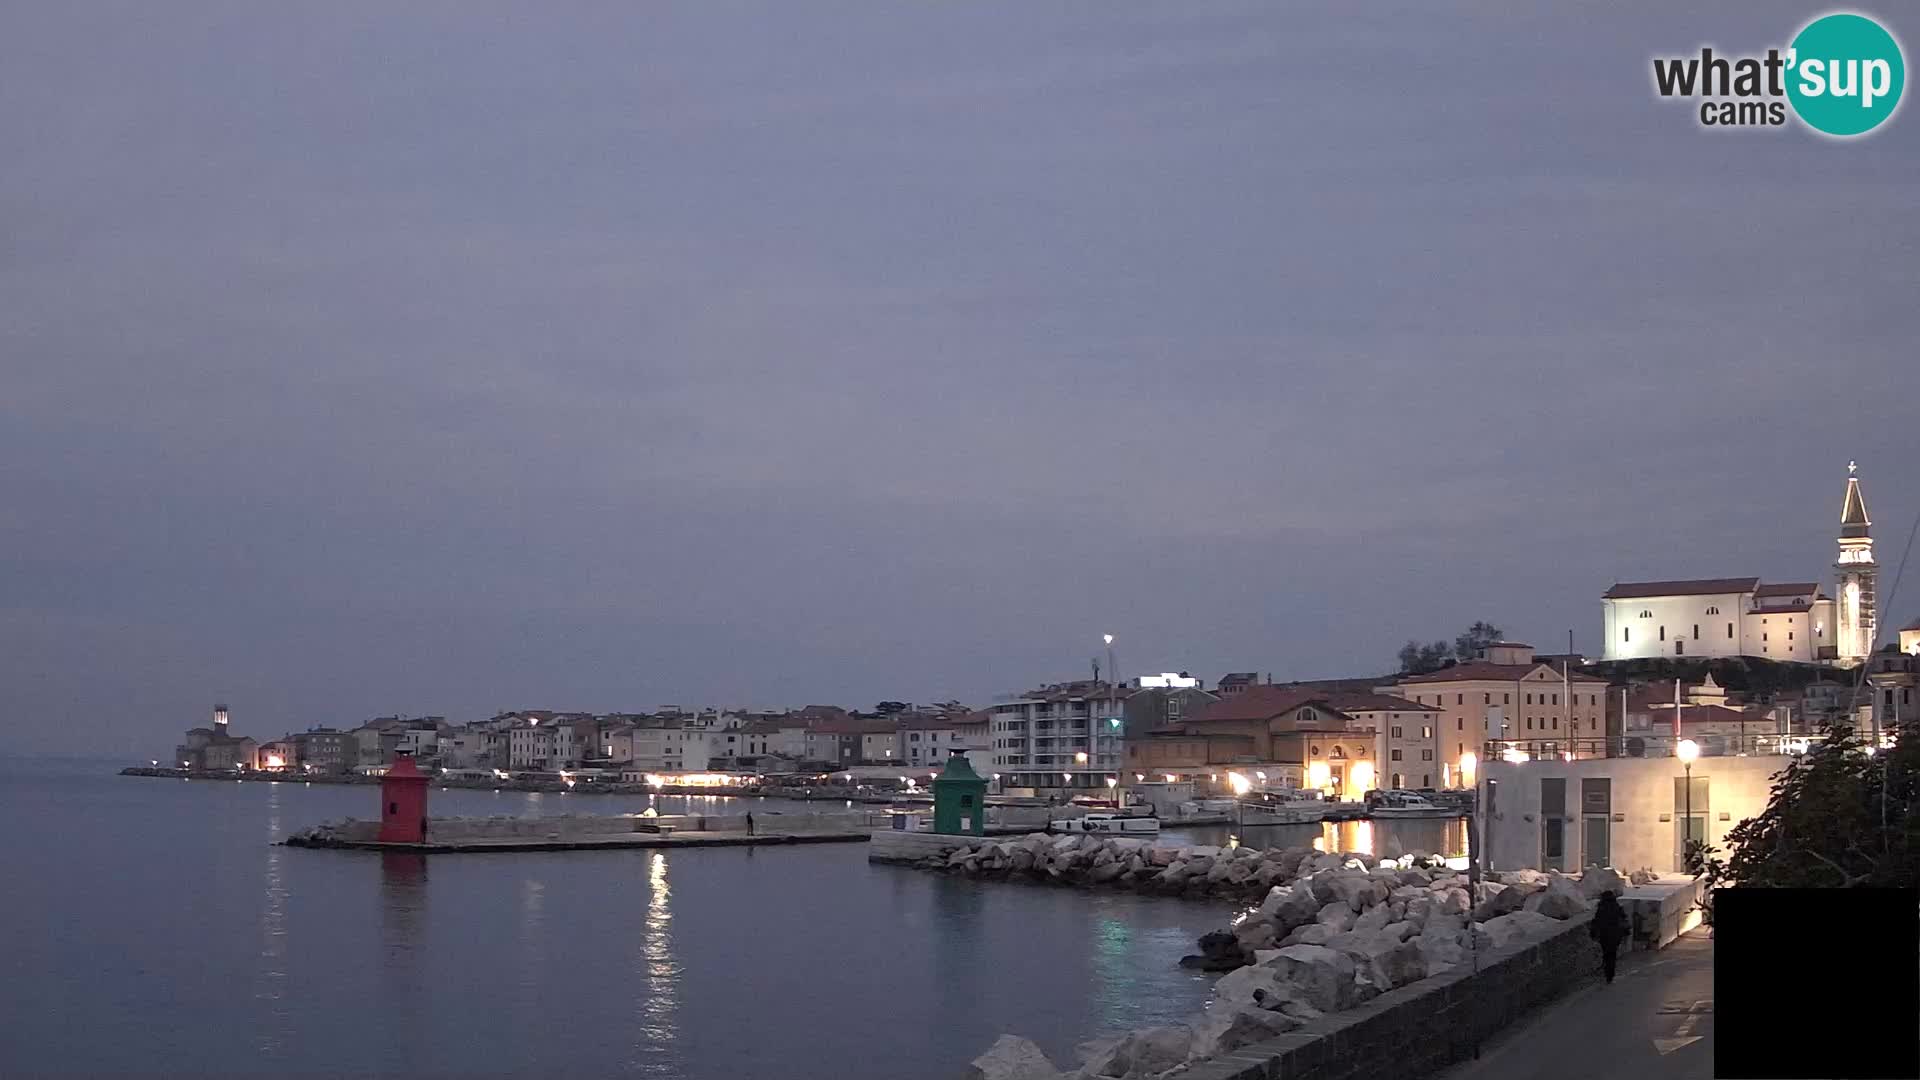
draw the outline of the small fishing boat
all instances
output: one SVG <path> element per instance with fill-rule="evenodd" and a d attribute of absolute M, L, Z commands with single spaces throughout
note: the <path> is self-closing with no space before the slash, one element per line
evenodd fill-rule
<path fill-rule="evenodd" d="M 1438 805 L 1420 796 L 1405 792 L 1390 791 L 1381 793 L 1371 807 L 1368 816 L 1378 819 L 1433 818 L 1457 817 L 1462 813 L 1457 809 Z"/>
<path fill-rule="evenodd" d="M 1144 835 L 1159 834 L 1161 827 L 1158 817 L 1125 815 L 1109 813 L 1089 813 L 1080 817 L 1050 821 L 1050 829 L 1055 832 L 1074 833 Z"/>

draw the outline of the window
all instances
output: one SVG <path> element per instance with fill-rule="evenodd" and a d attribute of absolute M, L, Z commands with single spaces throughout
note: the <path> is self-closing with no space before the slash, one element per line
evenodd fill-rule
<path fill-rule="evenodd" d="M 1630 627 L 1623 627 L 1623 642 L 1630 642 Z"/>
<path fill-rule="evenodd" d="M 1533 730 L 1533 718 L 1528 716 L 1525 720 L 1526 728 L 1528 730 Z"/>
<path fill-rule="evenodd" d="M 1558 718 L 1554 717 L 1551 722 L 1553 730 L 1558 730 Z"/>
<path fill-rule="evenodd" d="M 1653 613 L 1649 610 L 1643 610 L 1638 617 L 1641 618 L 1651 618 Z"/>
<path fill-rule="evenodd" d="M 1658 640 L 1662 641 L 1666 641 L 1664 624 L 1659 628 L 1658 635 Z"/>
<path fill-rule="evenodd" d="M 1456 704 L 1459 705 L 1464 703 L 1464 694 L 1456 694 Z"/>
<path fill-rule="evenodd" d="M 1551 695 L 1551 704 L 1558 705 L 1558 694 L 1556 693 Z"/>
<path fill-rule="evenodd" d="M 1491 695 L 1489 691 L 1484 694 L 1484 704 L 1491 704 Z"/>
<path fill-rule="evenodd" d="M 1422 774 L 1422 787 L 1431 787 L 1431 774 Z"/>
<path fill-rule="evenodd" d="M 1533 695 L 1529 692 L 1525 697 L 1526 704 L 1530 705 L 1533 704 Z"/>
<path fill-rule="evenodd" d="M 1762 636 L 1762 641 L 1765 642 L 1768 640 L 1768 635 L 1764 630 Z"/>
<path fill-rule="evenodd" d="M 1396 726 L 1391 728 L 1391 733 L 1392 737 L 1397 739 L 1403 737 L 1403 731 L 1402 727 Z"/>
<path fill-rule="evenodd" d="M 1402 760 L 1402 750 L 1397 748 L 1390 751 L 1390 760 L 1394 761 L 1398 761 Z"/>
<path fill-rule="evenodd" d="M 1699 624 L 1693 624 L 1692 629 L 1692 637 L 1695 641 L 1699 639 Z"/>
<path fill-rule="evenodd" d="M 1510 693 L 1503 693 L 1503 704 L 1510 704 Z"/>
<path fill-rule="evenodd" d="M 1433 734 L 1433 728 L 1430 726 L 1423 726 L 1422 731 L 1422 738 L 1432 738 Z"/>
<path fill-rule="evenodd" d="M 1728 639 L 1732 639 L 1734 636 L 1734 624 L 1730 622 L 1726 624 L 1726 635 Z"/>
<path fill-rule="evenodd" d="M 1790 630 L 1788 636 L 1788 640 L 1790 641 L 1794 640 L 1794 632 Z"/>
<path fill-rule="evenodd" d="M 1422 749 L 1422 760 L 1429 761 L 1433 760 L 1433 749 Z"/>
<path fill-rule="evenodd" d="M 1456 718 L 1456 726 L 1457 730 L 1464 730 L 1464 718 Z"/>
<path fill-rule="evenodd" d="M 1716 606 L 1709 606 L 1706 611 L 1706 615 L 1716 615 L 1720 614 L 1720 609 Z"/>

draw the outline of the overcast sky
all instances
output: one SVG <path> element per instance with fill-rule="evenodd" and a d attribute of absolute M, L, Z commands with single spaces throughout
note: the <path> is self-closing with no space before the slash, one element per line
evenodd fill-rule
<path fill-rule="evenodd" d="M 1881 134 L 1843 145 L 1796 130 L 1702 131 L 1689 105 L 1652 99 L 1649 56 L 1782 45 L 1816 9 L 1792 4 L 1586 6 L 1548 18 L 1507 4 L 883 3 L 16 3 L 0 7 L 0 656 L 11 749 L 149 755 L 223 699 L 256 736 L 399 711 L 473 719 L 503 708 L 970 700 L 1082 674 L 1112 631 L 1123 672 L 1263 670 L 1293 679 L 1381 673 L 1406 637 L 1447 637 L 1481 617 L 1541 646 L 1599 648 L 1600 592 L 1617 579 L 1728 575 L 1829 580 L 1847 459 L 1859 459 L 1887 578 L 1915 514 L 1920 123 L 1910 103 Z M 1887 616 L 1920 615 L 1920 583 Z"/>

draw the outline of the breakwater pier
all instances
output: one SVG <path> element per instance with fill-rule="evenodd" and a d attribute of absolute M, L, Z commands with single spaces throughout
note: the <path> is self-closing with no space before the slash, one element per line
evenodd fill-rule
<path fill-rule="evenodd" d="M 521 851 L 571 851 L 867 842 L 872 832 L 864 814 L 764 814 L 750 831 L 743 816 L 673 815 L 568 815 L 549 817 L 452 818 L 429 820 L 419 842 L 380 840 L 380 822 L 351 819 L 323 824 L 289 834 L 284 842 L 288 847 L 438 853 L 503 853 Z"/>

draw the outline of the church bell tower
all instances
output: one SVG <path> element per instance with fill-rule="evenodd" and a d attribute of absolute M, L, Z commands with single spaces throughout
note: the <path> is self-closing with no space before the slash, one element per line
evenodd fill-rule
<path fill-rule="evenodd" d="M 1857 476 L 1857 464 L 1849 461 L 1847 486 L 1842 512 L 1839 552 L 1835 564 L 1837 577 L 1836 614 L 1836 642 L 1838 658 L 1844 664 L 1863 662 L 1872 650 L 1877 628 L 1875 599 L 1877 568 L 1873 557 L 1869 518 Z"/>

